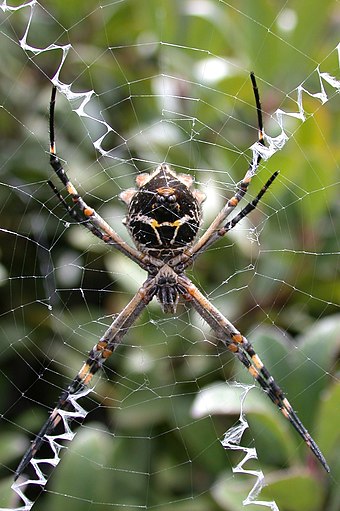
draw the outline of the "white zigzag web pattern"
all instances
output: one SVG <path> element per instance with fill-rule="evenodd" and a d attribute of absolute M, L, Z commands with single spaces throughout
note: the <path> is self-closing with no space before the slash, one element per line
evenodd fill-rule
<path fill-rule="evenodd" d="M 294 100 L 298 111 L 285 111 L 279 108 L 273 115 L 282 133 L 275 137 L 264 134 L 266 146 L 256 142 L 251 148 L 253 155 L 253 161 L 257 160 L 256 156 L 260 155 L 263 160 L 268 160 L 278 151 L 282 149 L 290 137 L 285 122 L 286 118 L 294 118 L 304 123 L 307 117 L 304 105 L 304 93 L 324 105 L 330 98 L 325 89 L 325 84 L 329 85 L 334 92 L 340 92 L 340 81 L 327 72 L 321 72 L 318 65 L 313 72 L 317 75 L 320 88 L 319 92 L 310 92 L 303 81 L 295 90 L 296 96 Z M 66 45 L 51 44 L 42 49 L 32 46 L 27 42 L 37 2 L 33 0 L 18 7 L 9 6 L 5 0 L 0 6 L 2 12 L 13 12 L 20 9 L 29 8 L 30 12 L 25 32 L 19 43 L 23 51 L 35 56 L 48 51 L 62 51 L 62 56 L 58 68 L 51 81 L 70 102 L 81 99 L 81 104 L 75 111 L 81 117 L 87 118 L 104 126 L 107 131 L 92 143 L 101 155 L 110 157 L 110 153 L 104 150 L 102 146 L 103 141 L 108 134 L 114 130 L 105 120 L 92 117 L 86 111 L 86 106 L 90 101 L 94 93 L 93 90 L 83 93 L 72 92 L 71 85 L 63 83 L 59 78 L 65 61 L 72 46 L 70 44 Z M 25 493 L 29 485 L 44 487 L 48 481 L 40 468 L 40 464 L 47 464 L 53 467 L 57 466 L 60 460 L 59 454 L 62 447 L 58 442 L 63 441 L 72 441 L 75 435 L 70 426 L 71 421 L 76 418 L 84 419 L 87 413 L 76 401 L 90 393 L 92 389 L 88 388 L 79 393 L 68 398 L 74 408 L 73 412 L 59 411 L 64 427 L 64 433 L 57 435 L 45 435 L 53 454 L 53 457 L 41 459 L 33 458 L 30 462 L 34 468 L 37 478 L 23 481 L 19 479 L 11 487 L 23 502 L 23 506 L 8 508 L 0 508 L 0 511 L 29 511 L 35 503 L 26 497 Z M 243 467 L 249 460 L 257 459 L 256 450 L 252 448 L 247 448 L 240 445 L 242 436 L 248 425 L 241 408 L 241 412 L 238 425 L 226 432 L 222 444 L 225 449 L 238 450 L 244 453 L 244 458 L 232 471 L 236 473 L 251 475 L 256 479 L 253 487 L 243 502 L 244 505 L 258 505 L 278 511 L 277 505 L 273 502 L 256 500 L 264 484 L 264 476 L 262 471 L 250 470 Z M 339 68 L 340 58 L 340 42 L 334 50 L 337 54 Z M 242 405 L 249 390 L 247 387 L 241 400 Z M 249 171 L 251 175 L 255 174 L 255 169 Z"/>
<path fill-rule="evenodd" d="M 297 112 L 285 111 L 281 109 L 277 109 L 273 116 L 276 120 L 282 132 L 276 137 L 271 137 L 265 133 L 264 138 L 267 146 L 265 146 L 257 142 L 250 147 L 253 153 L 253 161 L 257 160 L 256 155 L 260 155 L 263 160 L 267 160 L 284 147 L 289 138 L 286 132 L 284 118 L 289 117 L 295 118 L 304 123 L 307 117 L 303 102 L 303 95 L 304 93 L 324 104 L 330 99 L 324 87 L 324 82 L 331 86 L 336 92 L 340 91 L 340 81 L 327 72 L 321 72 L 318 65 L 313 72 L 317 74 L 320 87 L 320 92 L 309 92 L 304 82 L 298 85 L 295 90 L 296 96 L 295 102 L 297 106 Z M 27 42 L 31 24 L 33 19 L 34 11 L 37 4 L 36 0 L 32 0 L 20 8 L 29 7 L 31 11 L 25 32 L 19 43 L 23 51 L 37 55 L 47 51 L 62 50 L 62 57 L 57 70 L 51 81 L 66 98 L 71 102 L 83 98 L 81 104 L 75 111 L 80 117 L 87 118 L 100 124 L 105 127 L 106 131 L 103 135 L 93 142 L 94 147 L 104 156 L 110 156 L 109 152 L 105 151 L 102 147 L 102 143 L 106 136 L 114 130 L 105 120 L 95 118 L 86 113 L 85 109 L 95 91 L 93 90 L 82 93 L 75 93 L 71 91 L 71 85 L 62 83 L 59 78 L 63 65 L 72 46 L 70 44 L 64 45 L 51 44 L 44 48 L 39 48 L 31 46 Z M 20 9 L 17 7 L 9 7 L 5 1 L 0 7 L 4 12 Z M 337 53 L 339 68 L 340 66 L 340 41 L 335 49 Z M 208 51 L 200 50 L 208 55 Z M 166 46 L 169 43 L 161 43 Z"/>
<path fill-rule="evenodd" d="M 244 391 L 241 397 L 241 411 L 239 419 L 239 424 L 231 428 L 224 434 L 224 437 L 221 443 L 225 450 L 236 450 L 244 453 L 244 458 L 232 469 L 233 473 L 244 474 L 256 478 L 252 488 L 247 496 L 243 501 L 243 505 L 256 505 L 269 508 L 273 511 L 279 511 L 279 509 L 274 501 L 270 501 L 258 500 L 257 498 L 265 483 L 264 479 L 265 477 L 262 470 L 252 470 L 243 467 L 247 462 L 253 459 L 257 459 L 257 455 L 256 448 L 248 448 L 241 445 L 242 436 L 249 425 L 243 412 L 243 408 L 244 402 L 248 393 L 255 386 L 245 387 L 236 383 L 234 387 L 241 387 Z"/>
<path fill-rule="evenodd" d="M 60 410 L 58 413 L 62 420 L 64 432 L 57 435 L 44 435 L 53 453 L 53 457 L 43 458 L 31 458 L 30 463 L 34 469 L 37 479 L 32 479 L 24 480 L 20 478 L 12 484 L 11 488 L 22 500 L 25 505 L 13 508 L 0 508 L 0 511 L 5 511 L 10 509 L 14 511 L 29 511 L 35 503 L 26 497 L 25 493 L 29 485 L 43 487 L 47 484 L 47 479 L 41 470 L 40 465 L 49 465 L 55 468 L 59 463 L 61 459 L 59 455 L 60 451 L 63 447 L 59 442 L 72 441 L 76 433 L 71 430 L 70 423 L 75 419 L 83 420 L 87 414 L 85 410 L 77 401 L 92 392 L 92 388 L 87 388 L 78 393 L 68 397 L 68 401 L 73 407 L 75 411 L 68 411 Z"/>

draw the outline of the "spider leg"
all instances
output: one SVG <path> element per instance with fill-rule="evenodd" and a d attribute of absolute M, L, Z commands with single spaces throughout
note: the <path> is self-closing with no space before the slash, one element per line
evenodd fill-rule
<path fill-rule="evenodd" d="M 84 220 L 80 213 L 74 209 L 66 202 L 64 198 L 54 184 L 49 180 L 47 182 L 62 205 L 68 213 L 77 223 L 85 225 L 86 223 L 86 228 L 91 231 L 94 235 L 106 243 L 110 244 L 111 240 L 104 236 L 101 230 L 100 230 L 93 224 L 88 220 Z"/>
<path fill-rule="evenodd" d="M 223 226 L 213 232 L 205 242 L 205 243 L 198 248 L 190 257 L 180 255 L 180 256 L 173 259 L 170 264 L 174 267 L 174 270 L 180 270 L 181 272 L 191 265 L 196 258 L 209 247 L 215 243 L 219 239 L 232 229 L 246 216 L 257 207 L 258 204 L 264 194 L 279 174 L 277 170 L 270 177 L 255 198 L 244 206 L 242 210 Z M 174 265 L 174 262 L 178 264 Z"/>
<path fill-rule="evenodd" d="M 176 265 L 184 263 L 184 268 L 188 267 L 196 256 L 202 252 L 206 247 L 210 245 L 210 238 L 214 236 L 214 235 L 221 225 L 237 206 L 246 193 L 250 183 L 257 170 L 262 158 L 259 152 L 254 148 L 252 160 L 242 180 L 239 184 L 236 192 L 234 196 L 230 198 L 204 233 L 196 242 L 193 246 L 186 249 L 183 253 L 172 260 L 171 263 L 172 267 L 176 267 Z M 250 73 L 250 74 L 257 113 L 258 135 L 258 139 L 257 143 L 264 147 L 264 137 L 262 111 L 258 89 L 254 73 Z"/>
<path fill-rule="evenodd" d="M 61 395 L 56 405 L 51 414 L 24 455 L 15 472 L 15 481 L 21 475 L 26 467 L 45 441 L 45 437 L 55 429 L 62 419 L 59 413 L 60 410 L 68 410 L 73 407 L 69 397 L 81 391 L 89 385 L 93 377 L 119 345 L 129 329 L 155 295 L 157 288 L 154 278 L 149 277 L 144 283 L 135 295 L 118 316 L 113 321 L 99 341 L 91 350 L 87 359 L 76 376 L 68 387 Z"/>
<path fill-rule="evenodd" d="M 125 242 L 99 214 L 84 201 L 70 180 L 62 165 L 60 160 L 56 153 L 54 119 L 54 115 L 56 95 L 56 87 L 53 86 L 50 104 L 50 164 L 60 181 L 62 182 L 72 199 L 74 206 L 78 208 L 79 212 L 67 204 L 65 200 L 55 186 L 50 181 L 49 184 L 61 203 L 65 208 L 73 219 L 80 223 L 100 239 L 106 243 L 113 246 L 137 263 L 139 266 L 148 271 L 150 264 L 155 266 L 158 263 L 152 258 L 143 254 L 139 251 Z"/>
<path fill-rule="evenodd" d="M 180 275 L 178 278 L 179 288 L 181 293 L 187 301 L 189 301 L 195 309 L 214 331 L 218 338 L 230 352 L 234 353 L 246 368 L 253 378 L 256 380 L 272 401 L 280 410 L 286 419 L 288 419 L 320 462 L 326 471 L 330 471 L 329 467 L 325 459 L 318 446 L 313 439 L 296 414 L 284 393 L 264 365 L 251 344 L 209 301 L 186 276 Z"/>
<path fill-rule="evenodd" d="M 277 177 L 279 173 L 278 171 L 275 171 L 268 180 L 254 199 L 243 207 L 243 209 L 233 218 L 217 231 L 212 238 L 211 244 L 215 242 L 218 238 L 223 236 L 232 229 L 246 216 L 257 207 L 258 203 L 261 199 L 264 194 L 268 189 L 269 187 Z"/>

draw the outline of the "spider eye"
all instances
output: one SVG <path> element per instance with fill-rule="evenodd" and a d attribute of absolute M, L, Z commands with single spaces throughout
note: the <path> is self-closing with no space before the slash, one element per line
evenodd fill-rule
<path fill-rule="evenodd" d="M 195 239 L 201 220 L 201 213 L 198 201 L 192 192 L 180 181 L 171 176 L 171 181 L 167 175 L 167 179 L 158 177 L 151 179 L 146 185 L 139 189 L 131 199 L 126 221 L 126 225 L 133 239 L 139 247 L 153 255 L 166 254 L 173 255 L 184 250 Z"/>
<path fill-rule="evenodd" d="M 163 186 L 156 189 L 157 199 L 158 200 L 164 202 L 176 202 L 177 198 L 175 193 L 176 191 L 174 187 L 164 186 Z"/>
<path fill-rule="evenodd" d="M 156 198 L 159 203 L 167 205 L 172 205 L 176 203 L 177 202 L 177 198 L 175 194 L 168 195 L 162 194 L 157 194 L 157 196 Z"/>

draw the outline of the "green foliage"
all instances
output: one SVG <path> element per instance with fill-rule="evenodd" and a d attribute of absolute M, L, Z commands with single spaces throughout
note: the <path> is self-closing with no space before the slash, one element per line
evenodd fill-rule
<path fill-rule="evenodd" d="M 200 188 L 215 197 L 205 210 L 206 226 L 242 177 L 250 161 L 249 147 L 256 139 L 256 118 L 248 71 L 253 70 L 258 78 L 266 132 L 273 136 L 280 132 L 272 113 L 278 108 L 297 111 L 295 88 L 308 77 L 305 87 L 316 92 L 320 90 L 315 67 L 337 74 L 338 4 L 332 0 L 291 2 L 284 6 L 277 2 L 130 0 L 107 3 L 53 0 L 35 11 L 28 40 L 31 45 L 73 44 L 59 77 L 75 91 L 94 89 L 95 93 L 86 111 L 113 127 L 101 144 L 110 157 L 96 153 L 92 143 L 104 134 L 103 125 L 72 113 L 80 103 L 67 101 L 58 93 L 56 116 L 58 149 L 68 171 L 86 199 L 128 240 L 121 221 L 126 211 L 117 198 L 121 190 L 133 186 L 138 171 L 149 171 L 165 160 L 177 170 L 193 173 Z M 250 429 L 243 438 L 246 446 L 256 446 L 266 485 L 259 498 L 276 500 L 281 511 L 338 511 L 340 479 L 338 362 L 340 321 L 339 242 L 339 99 L 327 86 L 330 99 L 325 105 L 305 94 L 306 122 L 287 119 L 288 144 L 263 165 L 250 187 L 249 196 L 254 197 L 273 170 L 281 173 L 259 207 L 238 231 L 216 245 L 197 261 L 189 274 L 223 313 L 249 338 L 323 451 L 332 469 L 328 478 L 292 428 L 260 390 L 250 390 L 244 405 Z M 60 63 L 61 52 L 24 53 L 18 44 L 28 21 L 28 10 L 5 14 L 1 30 L 0 131 L 1 184 L 0 189 L 1 230 L 0 447 L 1 472 L 0 507 L 13 505 L 10 474 L 65 386 L 74 377 L 86 354 L 111 320 L 111 315 L 123 308 L 145 276 L 114 251 L 94 240 L 80 226 L 68 226 L 69 220 L 45 182 L 52 174 L 48 162 L 47 112 L 52 78 Z M 223 450 L 219 439 L 239 419 L 240 391 L 224 381 L 252 383 L 239 363 L 215 346 L 213 337 L 198 318 L 181 305 L 175 318 L 161 316 L 157 303 L 152 303 L 109 362 L 84 407 L 91 412 L 75 438 L 61 453 L 62 460 L 33 509 L 101 510 L 162 507 L 162 511 L 238 511 L 255 480 L 230 472 L 243 455 Z M 227 66 L 220 78 L 214 78 L 207 71 L 211 59 Z M 296 28 L 284 31 L 279 23 L 285 13 L 296 16 Z M 208 395 L 210 410 L 203 407 L 201 398 Z"/>

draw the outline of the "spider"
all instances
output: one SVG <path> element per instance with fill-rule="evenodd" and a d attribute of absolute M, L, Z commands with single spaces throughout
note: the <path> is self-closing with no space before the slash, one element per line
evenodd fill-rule
<path fill-rule="evenodd" d="M 84 201 L 68 177 L 56 153 L 54 121 L 56 86 L 53 86 L 50 104 L 50 164 L 72 200 L 73 204 L 69 204 L 51 181 L 47 181 L 59 200 L 74 221 L 81 224 L 99 239 L 123 253 L 147 272 L 147 278 L 127 305 L 114 319 L 104 334 L 90 352 L 87 359 L 69 386 L 61 395 L 54 409 L 18 465 L 15 474 L 15 480 L 21 475 L 43 443 L 46 436 L 52 432 L 61 421 L 60 411 L 72 408 L 70 397 L 84 390 L 90 383 L 93 377 L 121 343 L 128 330 L 155 296 L 158 300 L 164 313 L 175 313 L 179 298 L 192 306 L 211 328 L 218 340 L 237 357 L 303 439 L 328 473 L 330 468 L 319 448 L 297 416 L 284 393 L 264 365 L 251 344 L 237 329 L 201 292 L 185 274 L 185 270 L 209 247 L 224 236 L 255 208 L 262 197 L 279 173 L 274 173 L 252 201 L 248 203 L 232 219 L 227 220 L 246 193 L 251 180 L 261 161 L 261 154 L 255 149 L 251 163 L 238 187 L 234 196 L 230 198 L 201 237 L 196 238 L 202 220 L 201 205 L 205 198 L 203 193 L 193 188 L 193 178 L 186 174 L 178 174 L 165 163 L 158 166 L 151 174 L 145 173 L 139 174 L 136 179 L 137 188 L 123 191 L 119 196 L 129 209 L 124 222 L 135 246 L 124 241 L 100 215 Z M 261 104 L 255 76 L 250 74 L 257 112 L 258 134 L 258 144 L 265 146 Z"/>

